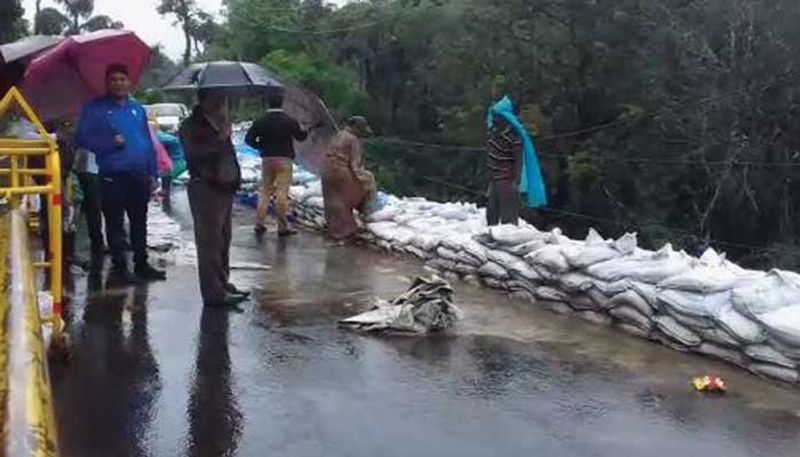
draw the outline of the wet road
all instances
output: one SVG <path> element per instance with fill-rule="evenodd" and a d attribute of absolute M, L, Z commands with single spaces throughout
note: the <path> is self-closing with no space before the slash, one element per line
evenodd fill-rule
<path fill-rule="evenodd" d="M 271 264 L 273 272 L 235 272 L 236 283 L 253 287 L 257 293 L 242 315 L 202 309 L 193 267 L 171 267 L 169 282 L 128 289 L 76 277 L 72 314 L 73 360 L 67 365 L 51 367 L 63 454 L 69 456 L 515 456 L 796 456 L 800 439 L 800 392 L 696 356 L 680 354 L 571 318 L 555 315 L 466 284 L 456 284 L 457 301 L 467 315 L 454 336 L 429 338 L 369 338 L 337 329 L 335 320 L 362 310 L 374 296 L 390 296 L 403 290 L 420 270 L 419 264 L 359 248 L 331 247 L 311 233 L 286 241 L 268 238 L 261 245 L 251 236 L 249 214 L 239 211 L 233 259 Z M 724 375 L 734 392 L 726 397 L 705 397 L 689 391 L 689 377 L 710 371 Z M 178 201 L 178 217 L 189 224 Z"/>

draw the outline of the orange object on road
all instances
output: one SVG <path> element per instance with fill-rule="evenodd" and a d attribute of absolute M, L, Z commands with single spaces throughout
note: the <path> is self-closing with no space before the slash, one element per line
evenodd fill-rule
<path fill-rule="evenodd" d="M 716 393 L 723 393 L 727 392 L 727 388 L 723 379 L 717 376 L 713 376 L 707 375 L 707 376 L 695 378 L 692 383 L 696 390 L 701 392 Z"/>

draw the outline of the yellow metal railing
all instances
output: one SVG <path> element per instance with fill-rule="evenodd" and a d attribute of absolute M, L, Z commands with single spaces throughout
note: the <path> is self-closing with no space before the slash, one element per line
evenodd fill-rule
<path fill-rule="evenodd" d="M 43 322 L 51 325 L 54 340 L 61 341 L 64 326 L 62 318 L 63 307 L 62 236 L 62 186 L 60 158 L 56 143 L 49 135 L 33 110 L 16 88 L 12 88 L 0 101 L 0 121 L 15 108 L 19 110 L 17 114 L 26 117 L 41 138 L 35 139 L 0 138 L 0 197 L 5 198 L 10 209 L 21 208 L 24 196 L 41 195 L 41 204 L 46 205 L 49 223 L 48 228 L 49 245 L 43 247 L 46 253 L 44 261 L 32 263 L 35 268 L 48 269 L 50 290 L 53 302 L 52 313 L 41 318 Z M 43 158 L 43 168 L 32 167 L 30 158 Z M 29 214 L 28 221 L 35 218 L 36 214 Z M 34 184 L 34 177 L 40 178 L 38 184 Z"/>
<path fill-rule="evenodd" d="M 35 283 L 35 274 L 31 255 L 27 217 L 21 209 L 14 209 L 0 218 L 0 245 L 6 252 L 1 264 L 2 280 L 6 293 L 0 296 L 0 360 L 3 365 L 0 393 L 2 397 L 3 443 L 0 455 L 12 457 L 49 457 L 58 455 L 56 426 L 47 363 L 47 357 L 42 332 L 42 325 Z"/>

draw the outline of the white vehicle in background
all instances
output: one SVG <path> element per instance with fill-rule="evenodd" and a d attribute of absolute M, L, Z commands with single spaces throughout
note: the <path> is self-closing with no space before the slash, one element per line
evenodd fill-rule
<path fill-rule="evenodd" d="M 177 132 L 181 122 L 189 115 L 189 111 L 186 105 L 177 103 L 159 103 L 161 104 L 146 105 L 145 108 L 150 116 L 155 116 L 160 129 L 172 133 Z"/>

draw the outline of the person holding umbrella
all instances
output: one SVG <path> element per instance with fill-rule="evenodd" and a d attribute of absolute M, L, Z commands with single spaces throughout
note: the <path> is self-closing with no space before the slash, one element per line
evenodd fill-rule
<path fill-rule="evenodd" d="M 233 199 L 241 183 L 241 172 L 231 137 L 232 131 L 228 118 L 225 90 L 200 88 L 198 95 L 198 105 L 180 127 L 179 134 L 185 153 L 190 179 L 188 190 L 189 201 L 193 217 L 201 293 L 205 307 L 234 308 L 248 297 L 250 293 L 242 292 L 230 282 L 229 254 L 232 231 L 231 225 Z"/>
<path fill-rule="evenodd" d="M 127 281 L 135 283 L 136 279 L 130 272 L 126 253 L 128 244 L 124 224 L 126 214 L 130 223 L 130 244 L 134 251 L 135 276 L 144 280 L 166 280 L 166 272 L 154 268 L 148 263 L 147 240 L 147 217 L 149 201 L 157 179 L 156 153 L 154 149 L 144 107 L 130 97 L 131 82 L 128 68 L 121 64 L 111 64 L 105 69 L 107 94 L 87 103 L 81 112 L 76 139 L 77 147 L 96 153 L 102 183 L 101 187 L 103 212 L 105 218 L 107 235 L 110 246 L 114 271 Z"/>

